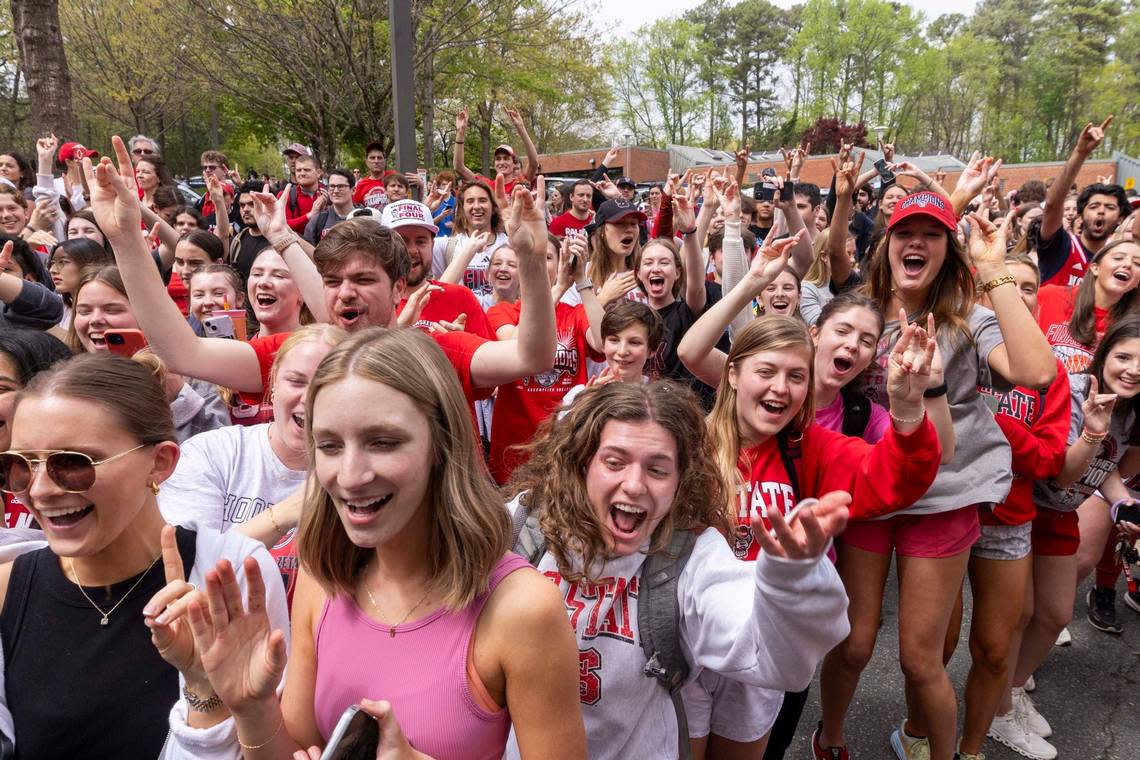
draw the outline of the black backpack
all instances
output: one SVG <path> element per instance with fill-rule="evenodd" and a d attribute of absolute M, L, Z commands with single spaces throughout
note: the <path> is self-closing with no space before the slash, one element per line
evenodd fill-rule
<path fill-rule="evenodd" d="M 679 578 L 691 554 L 697 536 L 691 530 L 676 530 L 667 549 L 648 555 L 641 569 L 638 599 L 638 625 L 642 648 L 647 658 L 643 671 L 646 676 L 657 679 L 668 692 L 676 714 L 678 729 L 678 760 L 691 760 L 687 719 L 680 691 L 689 674 L 689 666 L 683 655 L 679 632 L 680 613 L 677 592 Z M 537 514 L 533 514 L 520 502 L 513 518 L 513 550 L 525 558 L 535 567 L 545 553 L 546 541 L 540 527 Z"/>

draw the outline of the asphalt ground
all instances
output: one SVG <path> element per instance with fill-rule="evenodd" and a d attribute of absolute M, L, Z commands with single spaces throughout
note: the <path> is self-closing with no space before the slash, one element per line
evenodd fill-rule
<path fill-rule="evenodd" d="M 1118 585 L 1117 615 L 1125 630 L 1122 636 L 1107 635 L 1091 627 L 1085 619 L 1085 595 L 1092 578 L 1079 588 L 1074 616 L 1069 626 L 1072 646 L 1056 648 L 1035 674 L 1036 690 L 1031 695 L 1039 712 L 1049 721 L 1055 733 L 1047 740 L 1059 750 L 1058 760 L 1140 760 L 1140 616 L 1123 603 L 1123 577 Z M 897 613 L 897 588 L 893 569 L 884 599 L 883 621 L 873 659 L 864 673 L 844 727 L 852 760 L 894 760 L 888 737 L 906 713 L 902 677 L 898 664 Z M 797 734 L 786 755 L 787 760 L 811 760 L 810 735 L 820 717 L 818 676 L 812 687 Z M 958 696 L 959 727 L 963 713 L 962 694 L 970 662 L 967 641 L 971 602 L 967 583 L 964 620 L 959 644 L 948 668 Z M 1016 760 L 1020 755 L 988 738 L 983 747 L 987 760 Z"/>

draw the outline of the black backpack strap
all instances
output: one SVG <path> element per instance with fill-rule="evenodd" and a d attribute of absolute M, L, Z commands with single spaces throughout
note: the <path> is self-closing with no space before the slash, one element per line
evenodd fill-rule
<path fill-rule="evenodd" d="M 291 184 L 287 198 L 287 207 L 290 217 L 294 218 L 300 216 L 298 197 L 298 188 L 296 184 Z"/>
<path fill-rule="evenodd" d="M 845 386 L 840 391 L 844 406 L 842 428 L 842 433 L 847 436 L 854 437 L 863 437 L 871 416 L 871 402 L 865 395 L 849 386 Z"/>
<path fill-rule="evenodd" d="M 691 554 L 696 538 L 691 530 L 679 530 L 675 531 L 667 549 L 648 556 L 641 570 L 638 595 L 638 626 L 643 650 L 648 660 L 643 670 L 646 676 L 656 678 L 668 691 L 675 710 L 678 727 L 678 757 L 682 760 L 692 758 L 687 719 L 680 690 L 689 676 L 689 665 L 683 654 L 679 632 L 680 614 L 677 590 L 679 578 Z"/>
<path fill-rule="evenodd" d="M 538 562 L 545 553 L 546 540 L 541 530 L 537 513 L 532 514 L 530 510 L 520 502 L 512 518 L 512 541 L 513 551 L 523 557 L 533 566 L 537 567 Z"/>
<path fill-rule="evenodd" d="M 801 490 L 799 486 L 796 463 L 801 457 L 801 451 L 798 439 L 792 440 L 788 435 L 786 431 L 782 430 L 777 435 L 777 444 L 781 458 L 796 499 L 800 498 Z"/>

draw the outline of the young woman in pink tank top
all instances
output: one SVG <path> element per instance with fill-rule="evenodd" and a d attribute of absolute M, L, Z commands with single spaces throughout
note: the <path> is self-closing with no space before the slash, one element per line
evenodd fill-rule
<path fill-rule="evenodd" d="M 287 663 L 283 633 L 271 629 L 255 588 L 247 612 L 233 583 L 207 578 L 209 608 L 192 611 L 197 644 L 212 685 L 234 715 L 245 758 L 317 757 L 344 709 L 356 703 L 380 720 L 382 754 L 410 758 L 501 758 L 512 725 L 524 757 L 584 758 L 586 743 L 578 701 L 577 650 L 557 589 L 510 550 L 510 520 L 486 472 L 461 388 L 441 349 L 420 331 L 377 329 L 358 334 L 329 353 L 311 381 L 305 410 L 315 482 L 309 485 L 299 537 L 301 567 L 293 605 L 291 662 L 280 700 L 276 691 Z"/>

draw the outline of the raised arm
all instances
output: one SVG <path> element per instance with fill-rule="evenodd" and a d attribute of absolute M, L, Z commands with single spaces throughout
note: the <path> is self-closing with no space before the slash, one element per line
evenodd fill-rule
<path fill-rule="evenodd" d="M 965 211 L 972 200 L 981 193 L 984 187 L 992 182 L 1002 164 L 1002 159 L 995 160 L 990 156 L 983 157 L 975 150 L 966 168 L 959 177 L 958 182 L 950 198 L 955 214 L 961 216 Z"/>
<path fill-rule="evenodd" d="M 741 231 L 740 212 L 740 188 L 734 184 L 727 185 L 721 193 L 715 184 L 706 202 L 710 201 L 723 207 L 724 219 L 724 229 L 722 247 L 723 270 L 722 279 L 722 292 L 731 291 L 741 280 L 750 267 L 749 252 L 745 250 Z M 734 333 L 740 330 L 756 317 L 747 305 L 732 318 L 730 325 Z"/>
<path fill-rule="evenodd" d="M 696 377 L 714 388 L 719 384 L 727 356 L 714 347 L 735 316 L 743 309 L 781 273 L 787 264 L 789 250 L 804 233 L 800 232 L 796 236 L 772 242 L 766 241 L 757 254 L 744 278 L 696 321 L 685 334 L 677 348 L 679 358 Z"/>
<path fill-rule="evenodd" d="M 515 340 L 487 342 L 479 346 L 472 357 L 471 370 L 472 383 L 477 387 L 493 387 L 549 369 L 553 365 L 556 342 L 556 328 L 553 303 L 546 268 L 547 232 L 542 207 L 525 187 L 516 184 L 507 218 L 507 227 L 511 248 L 517 253 L 520 288 L 521 311 Z M 540 174 L 536 183 L 538 197 L 545 197 L 545 182 Z"/>
<path fill-rule="evenodd" d="M 748 161 L 750 154 L 750 147 L 746 145 L 735 153 L 735 163 L 736 167 L 735 178 L 735 182 L 739 187 L 743 187 L 746 176 Z"/>
<path fill-rule="evenodd" d="M 100 228 L 111 244 L 134 314 L 154 352 L 162 358 L 171 372 L 198 378 L 240 391 L 257 392 L 262 390 L 260 366 L 255 351 L 249 344 L 239 341 L 198 338 L 167 293 L 160 274 L 149 253 L 141 228 L 141 207 L 133 182 L 133 170 L 129 154 L 120 137 L 114 135 L 112 142 L 118 163 L 118 171 L 106 156 L 94 167 L 89 158 L 83 158 L 83 168 L 91 195 L 90 204 Z"/>
<path fill-rule="evenodd" d="M 1063 225 L 1063 205 L 1072 185 L 1075 181 L 1083 164 L 1091 153 L 1103 142 L 1105 131 L 1115 118 L 1110 114 L 1098 127 L 1089 122 L 1083 128 L 1071 153 L 1060 174 L 1048 189 L 1040 227 L 1040 240 L 1049 240 Z"/>
<path fill-rule="evenodd" d="M 796 244 L 789 252 L 789 267 L 802 279 L 812 264 L 813 252 L 812 242 L 814 237 L 814 227 L 806 228 L 797 206 L 793 193 L 787 201 L 783 197 L 785 187 L 790 185 L 793 180 L 777 177 L 770 178 L 777 186 L 776 208 L 782 213 L 786 227 L 787 234 L 797 240 Z M 802 231 L 804 235 L 798 235 Z"/>
<path fill-rule="evenodd" d="M 459 108 L 455 118 L 456 128 L 456 137 L 454 142 L 453 161 L 453 168 L 463 181 L 476 181 L 476 176 L 465 164 L 465 138 L 469 120 L 467 108 Z"/>
<path fill-rule="evenodd" d="M 698 241 L 698 230 L 694 211 L 688 197 L 679 193 L 672 197 L 675 221 L 683 237 L 681 255 L 685 280 L 684 285 L 684 301 L 694 315 L 698 316 L 703 312 L 706 304 L 705 269 L 701 250 Z"/>
<path fill-rule="evenodd" d="M 518 111 L 507 107 L 505 111 L 513 126 L 523 143 L 527 158 L 527 163 L 524 168 L 524 174 L 529 184 L 533 183 L 540 169 L 539 155 L 535 146 Z"/>
<path fill-rule="evenodd" d="M 156 235 L 160 243 L 159 250 L 160 261 L 165 269 L 172 266 L 175 249 L 180 238 L 176 230 L 158 214 L 149 208 L 140 204 L 140 209 L 143 222 L 151 231 L 151 235 Z"/>
<path fill-rule="evenodd" d="M 323 281 L 311 257 L 311 253 L 301 246 L 302 241 L 288 225 L 285 213 L 285 203 L 268 193 L 254 192 L 252 196 L 254 200 L 254 211 L 259 230 L 285 261 L 305 303 L 317 322 L 329 322 L 331 317 L 328 313 L 324 298 L 324 288 Z"/>
<path fill-rule="evenodd" d="M 230 237 L 230 225 L 228 213 L 226 213 L 224 188 L 220 179 L 215 174 L 211 173 L 206 177 L 207 191 L 215 207 L 215 220 L 214 233 L 222 243 L 224 249 L 228 249 Z"/>
<path fill-rule="evenodd" d="M 1012 384 L 1033 388 L 1041 388 L 1050 384 L 1056 377 L 1057 365 L 1052 351 L 1033 315 L 1024 306 L 1014 282 L 1005 263 L 1007 231 L 1013 215 L 1007 215 L 1000 228 L 976 215 L 970 214 L 969 254 L 982 287 L 988 293 L 1004 342 L 993 348 L 986 359 L 991 369 Z"/>
<path fill-rule="evenodd" d="M 848 234 L 848 223 L 857 176 L 865 158 L 865 152 L 860 152 L 857 164 L 849 161 L 841 165 L 836 159 L 831 159 L 834 172 L 835 204 L 830 221 L 827 240 L 828 254 L 831 270 L 831 283 L 837 287 L 843 287 L 851 277 L 852 266 L 846 252 L 846 242 Z"/>

